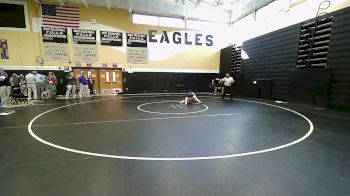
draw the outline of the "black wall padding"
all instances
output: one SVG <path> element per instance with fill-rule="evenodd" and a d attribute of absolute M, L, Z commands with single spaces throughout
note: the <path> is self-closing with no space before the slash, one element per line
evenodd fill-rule
<path fill-rule="evenodd" d="M 286 99 L 288 96 L 288 86 L 296 68 L 297 54 L 301 23 L 264 35 L 260 36 L 244 42 L 243 49 L 250 57 L 248 60 L 243 60 L 242 65 L 242 73 L 244 80 L 244 87 L 247 92 L 252 92 L 254 87 L 251 82 L 257 79 L 273 79 L 272 97 L 278 99 Z M 350 6 L 338 11 L 323 15 L 322 18 L 330 16 L 334 17 L 331 31 L 330 42 L 327 59 L 327 66 L 331 72 L 331 76 L 328 97 L 328 106 L 339 108 L 350 109 Z M 313 18 L 303 23 L 314 21 Z"/>
<path fill-rule="evenodd" d="M 218 74 L 200 73 L 172 73 L 150 72 L 136 72 L 134 73 L 123 73 L 124 83 L 124 93 L 162 93 L 166 92 L 173 93 L 178 93 L 185 92 L 188 90 L 192 90 L 196 92 L 209 92 L 208 86 L 211 79 L 218 77 Z"/>
<path fill-rule="evenodd" d="M 243 87 L 246 95 L 256 95 L 256 86 L 253 85 L 252 81 L 256 80 L 267 79 L 272 80 L 271 98 L 282 99 L 286 99 L 288 95 L 288 86 L 290 78 L 290 73 L 296 66 L 296 56 L 298 51 L 298 47 L 300 24 L 299 24 L 269 33 L 247 41 L 243 43 L 243 49 L 250 58 L 242 61 L 242 72 L 244 76 L 244 80 L 245 86 Z"/>
<path fill-rule="evenodd" d="M 350 8 L 346 8 L 333 13 L 332 12 L 332 16 L 334 16 L 332 29 L 331 34 L 330 43 L 330 47 L 328 53 L 328 67 L 332 69 L 331 85 L 330 92 L 329 102 L 329 106 L 332 107 L 344 109 L 350 109 Z"/>
<path fill-rule="evenodd" d="M 292 72 L 290 80 L 288 101 L 306 103 L 319 107 L 327 107 L 327 102 L 329 87 L 331 76 L 331 70 L 323 68 L 313 68 L 311 69 L 297 69 Z"/>
<path fill-rule="evenodd" d="M 220 54 L 220 71 L 219 71 L 221 75 L 223 75 L 227 73 L 230 73 L 230 66 L 232 54 L 232 46 L 231 46 L 221 49 Z"/>

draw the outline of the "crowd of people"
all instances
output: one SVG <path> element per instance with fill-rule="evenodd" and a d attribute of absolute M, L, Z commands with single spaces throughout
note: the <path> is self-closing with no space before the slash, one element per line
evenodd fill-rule
<path fill-rule="evenodd" d="M 89 97 L 90 95 L 95 93 L 94 90 L 94 84 L 95 82 L 91 76 L 90 74 L 87 78 L 84 73 L 85 72 L 81 72 L 80 76 L 77 80 L 74 76 L 73 72 L 69 72 L 69 73 L 66 77 L 67 84 L 66 89 L 66 99 L 70 99 L 71 98 L 75 99 L 76 97 L 77 83 L 79 83 L 79 96 L 80 98 L 85 97 Z"/>
<path fill-rule="evenodd" d="M 29 100 L 43 100 L 52 99 L 56 98 L 57 92 L 57 88 L 58 80 L 54 73 L 50 72 L 46 75 L 41 74 L 36 71 L 32 71 L 25 75 L 21 74 L 13 73 L 12 75 L 8 75 L 4 70 L 0 68 L 0 103 L 5 104 L 9 104 L 11 100 L 11 95 L 18 94 Z M 79 92 L 79 98 L 91 96 L 89 95 L 94 93 L 94 81 L 91 76 L 86 77 L 83 72 L 81 74 L 79 78 L 75 78 L 72 71 L 67 76 L 65 81 L 66 85 L 66 98 L 76 98 L 77 85 L 81 84 L 80 85 Z"/>
<path fill-rule="evenodd" d="M 47 99 L 54 98 L 57 92 L 56 88 L 57 82 L 57 78 L 53 72 L 49 72 L 48 75 L 39 74 L 35 71 L 30 72 L 26 75 L 14 73 L 10 76 L 2 69 L 0 71 L 0 91 L 1 103 L 9 103 L 11 94 L 21 94 L 25 97 L 28 97 L 28 100 L 35 99 Z"/>

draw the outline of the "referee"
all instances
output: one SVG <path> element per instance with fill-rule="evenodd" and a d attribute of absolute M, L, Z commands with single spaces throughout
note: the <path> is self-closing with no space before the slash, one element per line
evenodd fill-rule
<path fill-rule="evenodd" d="M 219 81 L 222 82 L 224 85 L 224 91 L 222 95 L 222 99 L 224 99 L 225 95 L 228 93 L 230 93 L 230 97 L 232 101 L 233 95 L 232 91 L 233 87 L 234 81 L 233 77 L 229 76 L 231 75 L 227 73 L 226 75 L 227 76 L 223 78 Z"/>

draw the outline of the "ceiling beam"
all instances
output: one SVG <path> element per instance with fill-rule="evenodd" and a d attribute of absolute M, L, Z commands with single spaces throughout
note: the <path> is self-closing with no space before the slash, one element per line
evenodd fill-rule
<path fill-rule="evenodd" d="M 108 9 L 109 10 L 111 10 L 111 0 L 105 0 L 106 6 Z"/>
<path fill-rule="evenodd" d="M 84 5 L 84 6 L 88 8 L 89 7 L 86 1 L 87 0 L 81 0 Z"/>
<path fill-rule="evenodd" d="M 197 0 L 197 1 L 194 7 L 192 8 L 195 9 L 198 5 L 199 7 L 199 4 L 204 0 Z"/>

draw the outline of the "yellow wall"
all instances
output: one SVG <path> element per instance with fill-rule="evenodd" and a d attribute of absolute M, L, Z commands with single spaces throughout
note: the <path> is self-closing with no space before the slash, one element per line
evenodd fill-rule
<path fill-rule="evenodd" d="M 215 45 L 211 47 L 203 46 L 193 46 L 189 47 L 184 45 L 173 54 L 162 57 L 172 45 L 166 45 L 159 43 L 148 43 L 150 56 L 157 56 L 161 58 L 154 59 L 150 58 L 148 64 L 129 64 L 126 57 L 125 46 L 121 48 L 117 48 L 105 46 L 100 46 L 98 38 L 99 62 L 94 62 L 92 66 L 102 67 L 102 63 L 107 63 L 110 68 L 113 63 L 121 64 L 126 68 L 140 68 L 163 69 L 186 69 L 210 71 L 219 69 L 219 49 L 225 47 L 225 45 L 216 44 L 216 38 L 221 36 L 214 35 L 214 41 Z M 28 7 L 28 13 L 30 20 L 30 31 L 0 30 L 0 39 L 7 39 L 9 50 L 10 59 L 0 59 L 0 66 L 37 66 L 36 58 L 41 55 L 42 45 L 40 27 L 40 6 L 31 1 L 27 1 Z M 125 32 L 143 33 L 148 34 L 149 29 L 158 30 L 158 34 L 164 31 L 170 32 L 175 31 L 190 31 L 185 29 L 179 29 L 155 26 L 138 25 L 132 23 L 132 15 L 127 11 L 114 9 L 110 10 L 103 8 L 80 7 L 80 29 L 108 30 L 123 31 L 123 45 L 126 45 L 126 40 Z M 45 61 L 43 66 L 62 66 L 66 65 L 75 66 L 73 55 L 72 40 L 71 34 L 69 34 L 70 62 Z M 151 49 L 154 45 L 157 48 L 164 46 L 164 52 L 155 52 Z M 97 24 L 91 24 L 91 19 L 97 19 Z M 200 32 L 203 34 L 214 34 L 212 33 Z M 86 63 L 82 63 L 83 68 Z"/>

